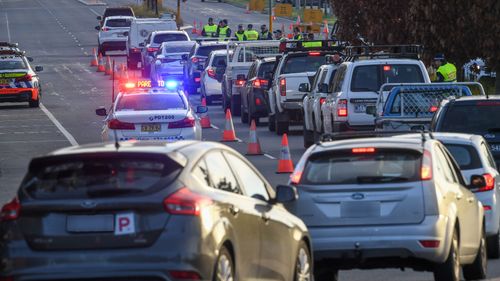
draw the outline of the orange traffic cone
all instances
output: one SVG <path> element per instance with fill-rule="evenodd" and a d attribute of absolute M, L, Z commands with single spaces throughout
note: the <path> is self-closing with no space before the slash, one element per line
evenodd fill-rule
<path fill-rule="evenodd" d="M 287 134 L 285 133 L 283 136 L 282 140 L 280 158 L 278 164 L 278 168 L 276 173 L 292 173 L 294 169 L 290 154 L 290 152 L 288 142 Z"/>
<path fill-rule="evenodd" d="M 233 123 L 230 109 L 229 108 L 226 112 L 226 116 L 225 119 L 226 119 L 225 123 L 225 127 L 223 133 L 223 137 L 221 141 L 224 142 L 233 142 L 237 141 L 236 137 Z"/>
<path fill-rule="evenodd" d="M 248 147 L 246 155 L 262 155 L 263 153 L 260 144 L 260 142 L 257 136 L 255 120 L 253 119 L 252 118 L 249 134 L 249 140 Z"/>
<path fill-rule="evenodd" d="M 96 50 L 97 49 L 93 48 L 93 52 L 92 59 L 91 58 L 90 66 L 98 66 L 98 60 Z"/>
<path fill-rule="evenodd" d="M 113 71 L 110 58 L 108 55 L 107 58 L 105 69 L 105 73 L 103 74 L 107 75 L 111 75 Z"/>
<path fill-rule="evenodd" d="M 105 72 L 105 67 L 103 58 L 101 53 L 99 53 L 98 60 L 97 72 Z"/>
<path fill-rule="evenodd" d="M 198 30 L 197 32 L 197 25 L 196 20 L 194 20 L 192 32 L 192 34 L 197 34 Z"/>
<path fill-rule="evenodd" d="M 208 115 L 208 113 L 202 113 L 201 115 L 201 119 L 200 121 L 202 128 L 212 128 L 210 119 Z M 206 99 L 204 96 L 202 99 L 201 106 L 207 106 L 206 103 Z"/>

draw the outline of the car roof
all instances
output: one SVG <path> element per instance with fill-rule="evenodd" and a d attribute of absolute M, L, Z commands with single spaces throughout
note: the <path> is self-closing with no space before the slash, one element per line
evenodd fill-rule
<path fill-rule="evenodd" d="M 114 19 L 132 19 L 135 17 L 129 16 L 109 16 L 107 17 L 106 17 L 105 21 L 106 19 L 106 21 Z"/>
<path fill-rule="evenodd" d="M 215 50 L 210 53 L 213 55 L 227 55 L 228 51 L 227 49 L 222 49 L 220 50 Z M 232 50 L 229 50 L 230 55 L 232 52 Z"/>
<path fill-rule="evenodd" d="M 422 63 L 420 60 L 404 58 L 378 58 L 376 59 L 369 59 L 363 60 L 349 61 L 343 62 L 343 64 L 352 65 L 373 65 L 394 64 L 418 64 Z"/>
<path fill-rule="evenodd" d="M 446 104 L 447 104 L 452 101 L 456 104 L 461 103 L 470 104 L 474 104 L 474 102 L 479 101 L 483 101 L 487 102 L 489 101 L 497 103 L 500 99 L 500 95 L 474 95 L 472 96 L 467 96 L 461 97 L 457 99 L 449 99 L 442 101 Z"/>
<path fill-rule="evenodd" d="M 463 144 L 479 144 L 483 140 L 482 136 L 478 135 L 459 133 L 437 132 L 433 132 L 431 137 L 440 141 L 448 143 Z M 416 134 L 409 134 L 393 136 L 399 138 L 410 138 L 421 139 L 421 134 L 414 133 Z"/>
<path fill-rule="evenodd" d="M 185 31 L 179 30 L 165 30 L 161 31 L 154 31 L 151 33 L 155 35 L 160 34 L 184 34 L 188 35 L 187 34 Z"/>
<path fill-rule="evenodd" d="M 187 44 L 191 44 L 192 46 L 196 44 L 196 42 L 194 41 L 165 41 L 167 42 L 162 42 L 162 47 L 165 46 L 182 46 Z"/>
<path fill-rule="evenodd" d="M 198 42 L 198 46 L 201 47 L 209 46 L 222 45 L 227 45 L 228 43 L 229 42 L 213 41 L 200 41 L 202 42 Z"/>
<path fill-rule="evenodd" d="M 312 153 L 332 150 L 349 149 L 355 147 L 367 147 L 388 148 L 405 149 L 409 149 L 419 151 L 423 151 L 422 143 L 422 139 L 412 138 L 400 138 L 378 137 L 372 137 L 368 138 L 356 138 L 327 142 L 322 142 L 313 149 Z"/>

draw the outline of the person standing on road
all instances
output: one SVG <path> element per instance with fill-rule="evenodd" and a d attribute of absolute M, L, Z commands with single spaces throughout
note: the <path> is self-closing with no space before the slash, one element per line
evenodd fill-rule
<path fill-rule="evenodd" d="M 300 31 L 299 27 L 294 27 L 293 32 L 293 39 L 296 40 L 302 40 L 303 38 Z"/>
<path fill-rule="evenodd" d="M 437 78 L 435 82 L 456 82 L 457 80 L 457 72 L 456 68 L 453 64 L 448 62 L 445 57 L 444 54 L 437 54 L 434 59 L 434 62 L 437 68 L 436 75 Z"/>
<path fill-rule="evenodd" d="M 208 24 L 204 25 L 202 32 L 202 36 L 209 37 L 215 37 L 215 36 L 217 32 L 218 26 L 213 23 L 213 18 L 209 18 L 208 20 Z"/>
<path fill-rule="evenodd" d="M 221 39 L 227 38 L 231 37 L 231 29 L 229 28 L 227 19 L 223 19 L 220 23 L 219 27 L 217 31 L 217 37 L 219 37 Z"/>
<path fill-rule="evenodd" d="M 255 29 L 254 31 L 253 26 L 252 24 L 248 24 L 247 26 L 247 30 L 245 32 L 246 40 L 250 41 L 257 40 L 258 40 L 259 36 L 259 34 Z"/>
<path fill-rule="evenodd" d="M 261 33 L 259 35 L 259 40 L 272 40 L 272 35 L 269 31 L 266 25 L 267 24 L 263 24 L 262 26 L 261 24 Z"/>
<path fill-rule="evenodd" d="M 285 36 L 284 38 L 282 31 L 280 29 L 273 31 L 274 35 L 274 39 L 277 40 L 281 41 L 285 41 L 287 40 Z"/>
<path fill-rule="evenodd" d="M 245 31 L 243 27 L 243 24 L 239 24 L 238 27 L 238 29 L 236 33 L 235 31 L 235 35 L 238 41 L 245 41 L 247 40 L 245 35 Z"/>

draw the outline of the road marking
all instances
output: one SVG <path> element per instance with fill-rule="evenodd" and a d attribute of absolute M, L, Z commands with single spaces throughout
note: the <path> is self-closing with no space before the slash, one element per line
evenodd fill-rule
<path fill-rule="evenodd" d="M 100 14 L 91 8 L 88 9 L 97 16 L 101 16 L 101 14 Z"/>
<path fill-rule="evenodd" d="M 219 130 L 219 127 L 218 127 L 213 124 L 211 124 L 211 128 Z"/>
<path fill-rule="evenodd" d="M 62 125 L 46 107 L 41 103 L 40 104 L 40 108 L 61 132 L 66 138 L 70 143 L 70 144 L 74 146 L 78 144 L 76 140 Z"/>
<path fill-rule="evenodd" d="M 263 153 L 264 156 L 270 159 L 274 160 L 278 159 L 273 156 L 265 153 L 264 155 Z"/>
<path fill-rule="evenodd" d="M 11 41 L 10 27 L 9 24 L 8 15 L 9 14 L 5 13 L 6 24 L 7 30 L 7 34 L 8 42 L 12 42 Z"/>

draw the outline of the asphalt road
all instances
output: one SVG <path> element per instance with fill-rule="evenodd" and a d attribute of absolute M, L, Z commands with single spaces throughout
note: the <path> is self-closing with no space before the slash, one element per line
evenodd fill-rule
<path fill-rule="evenodd" d="M 108 107 L 111 103 L 111 81 L 105 76 L 89 66 L 91 49 L 96 46 L 97 34 L 93 27 L 97 24 L 95 16 L 103 12 L 104 6 L 86 6 L 75 0 L 0 0 L 0 41 L 18 42 L 35 60 L 32 65 L 41 65 L 45 69 L 40 74 L 43 92 L 41 109 L 33 109 L 24 104 L 8 103 L 0 104 L 0 204 L 13 197 L 25 172 L 30 159 L 57 149 L 71 145 L 99 142 L 102 118 L 95 115 L 94 110 L 100 106 Z M 205 22 L 209 16 L 219 19 L 226 18 L 233 29 L 239 23 L 251 23 L 258 24 L 267 23 L 267 16 L 255 13 L 247 14 L 241 9 L 224 3 L 208 2 L 203 3 L 198 0 L 188 0 L 183 6 L 181 11 L 186 24 L 191 24 L 195 20 Z M 269 180 L 273 185 L 287 182 L 288 175 L 275 173 L 280 150 L 281 138 L 274 133 L 268 132 L 265 121 L 258 129 L 258 134 L 262 147 L 266 154 L 262 156 L 249 156 L 248 158 Z M 340 273 L 341 280 L 422 281 L 433 280 L 431 273 L 419 273 L 409 270 L 404 272 L 397 270 L 377 270 L 357 271 L 344 271 Z M 210 106 L 209 115 L 215 128 L 203 130 L 203 139 L 210 141 L 220 141 L 224 125 L 224 115 L 220 105 Z M 304 150 L 302 143 L 301 127 L 293 127 L 289 137 L 290 149 L 293 161 L 297 162 Z M 237 137 L 242 141 L 227 144 L 244 154 L 247 148 L 248 125 L 242 124 L 237 117 L 233 119 Z M 500 262 L 496 260 L 489 263 L 489 280 L 500 280 Z M 108 0 L 109 5 L 120 5 L 136 2 L 129 0 Z M 124 62 L 124 57 L 117 52 L 113 57 L 117 63 Z M 278 18 L 277 24 L 279 28 L 283 24 L 287 27 L 290 21 Z M 166 0 L 164 5 L 175 8 L 176 0 Z M 194 104 L 199 104 L 199 95 L 189 97 Z"/>

